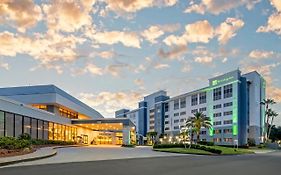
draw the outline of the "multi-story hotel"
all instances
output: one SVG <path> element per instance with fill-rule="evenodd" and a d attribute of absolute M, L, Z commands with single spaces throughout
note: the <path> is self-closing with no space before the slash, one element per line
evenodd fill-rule
<path fill-rule="evenodd" d="M 186 120 L 198 111 L 203 113 L 210 118 L 212 125 L 211 129 L 206 129 L 202 128 L 200 136 L 200 140 L 213 142 L 220 145 L 231 145 L 235 144 L 244 145 L 248 143 L 249 139 L 254 140 L 257 145 L 263 141 L 262 135 L 264 126 L 264 117 L 265 113 L 264 107 L 260 103 L 265 97 L 265 81 L 259 73 L 253 72 L 241 75 L 239 69 L 225 74 L 209 79 L 209 86 L 171 98 L 168 97 L 166 91 L 160 91 L 145 97 L 143 101 L 139 103 L 139 108 L 132 111 L 125 109 L 120 110 L 115 113 L 117 118 L 129 118 L 134 122 L 139 140 L 141 140 L 141 136 L 145 136 L 148 131 L 155 131 L 159 134 L 166 134 L 169 138 L 178 136 L 182 127 L 184 127 Z"/>
<path fill-rule="evenodd" d="M 69 141 L 74 141 L 86 144 L 133 144 L 136 142 L 135 129 L 135 125 L 128 119 L 105 118 L 98 112 L 57 87 L 53 85 L 44 85 L 40 86 L 13 87 L 7 88 L 0 88 L 0 136 L 4 136 L 17 137 L 23 133 L 29 133 L 33 139 L 39 139 L 58 140 Z"/>

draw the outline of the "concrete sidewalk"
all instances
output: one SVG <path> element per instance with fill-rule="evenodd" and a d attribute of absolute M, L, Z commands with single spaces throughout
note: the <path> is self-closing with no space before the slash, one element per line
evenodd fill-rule
<path fill-rule="evenodd" d="M 58 147 L 44 147 L 46 148 L 41 148 L 32 153 L 18 156 L 8 157 L 0 158 L 0 166 L 4 166 L 17 163 L 22 162 L 32 161 L 41 159 L 53 156 L 57 154 L 57 150 L 55 149 Z"/>

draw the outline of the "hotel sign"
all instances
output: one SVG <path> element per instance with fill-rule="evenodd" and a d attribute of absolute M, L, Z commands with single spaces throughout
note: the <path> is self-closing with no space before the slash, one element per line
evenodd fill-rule
<path fill-rule="evenodd" d="M 218 79 L 212 80 L 212 86 L 215 86 L 220 84 L 224 84 L 228 82 L 234 81 L 234 77 L 232 75 L 231 77 L 227 77 L 222 79 Z"/>

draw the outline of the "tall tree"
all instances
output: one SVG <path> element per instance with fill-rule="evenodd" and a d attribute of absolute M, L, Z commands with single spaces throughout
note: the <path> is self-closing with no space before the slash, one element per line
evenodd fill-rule
<path fill-rule="evenodd" d="M 269 115 L 271 119 L 270 124 L 268 130 L 268 134 L 267 132 L 268 139 L 269 139 L 273 125 L 273 124 L 275 117 L 277 117 L 279 114 L 276 112 L 270 109 L 269 112 L 269 114 L 267 115 Z"/>
<path fill-rule="evenodd" d="M 212 124 L 208 116 L 207 118 L 202 112 L 198 112 L 194 113 L 194 116 L 190 117 L 186 122 L 186 127 L 188 128 L 192 128 L 193 131 L 193 128 L 197 136 L 197 138 L 196 142 L 197 144 L 199 140 L 200 142 L 200 134 L 201 128 L 206 128 L 208 129 L 212 127 Z M 191 136 L 193 133 L 192 131 Z M 190 139 L 193 139 L 193 135 L 192 138 Z"/>

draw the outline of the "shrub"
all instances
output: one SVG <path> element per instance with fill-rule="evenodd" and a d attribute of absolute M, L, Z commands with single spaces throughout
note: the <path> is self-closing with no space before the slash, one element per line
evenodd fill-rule
<path fill-rule="evenodd" d="M 65 141 L 53 140 L 49 140 L 35 139 L 31 139 L 31 144 L 34 145 L 71 145 L 76 144 L 75 142 L 71 141 Z"/>
<path fill-rule="evenodd" d="M 200 141 L 197 143 L 201 145 L 214 146 L 214 142 Z"/>
<path fill-rule="evenodd" d="M 31 136 L 27 133 L 24 133 L 18 136 L 19 141 L 20 140 L 31 140 Z"/>
<path fill-rule="evenodd" d="M 131 144 L 123 144 L 120 146 L 124 147 L 128 147 L 132 148 L 136 146 L 137 145 Z"/>
<path fill-rule="evenodd" d="M 248 145 L 251 146 L 256 146 L 256 144 L 255 139 L 251 138 L 249 138 L 248 141 Z"/>
<path fill-rule="evenodd" d="M 8 150 L 17 149 L 21 149 L 26 148 L 31 146 L 31 145 L 30 141 L 26 140 L 22 140 L 11 137 L 0 137 L 0 148 L 5 149 L 10 149 Z"/>

